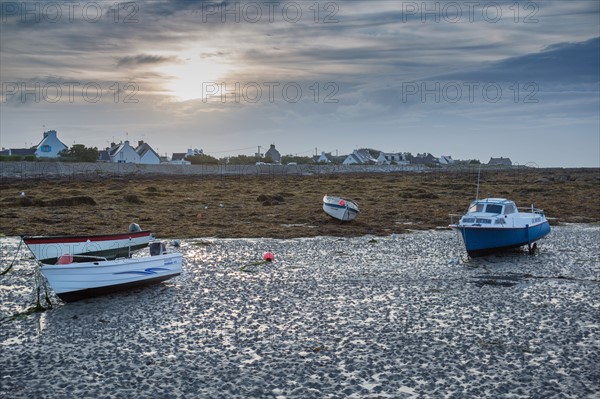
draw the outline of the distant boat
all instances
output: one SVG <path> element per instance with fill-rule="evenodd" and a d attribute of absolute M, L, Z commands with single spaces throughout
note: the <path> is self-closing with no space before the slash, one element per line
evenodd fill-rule
<path fill-rule="evenodd" d="M 182 270 L 182 253 L 165 253 L 162 243 L 153 243 L 160 245 L 162 249 L 154 252 L 151 256 L 110 260 L 102 259 L 98 257 L 89 257 L 87 262 L 72 262 L 73 258 L 71 255 L 62 255 L 57 264 L 42 264 L 40 270 L 54 291 L 61 300 L 68 302 L 76 301 L 84 298 L 96 296 L 144 285 L 157 283 L 179 275 Z"/>
<path fill-rule="evenodd" d="M 323 209 L 326 213 L 332 217 L 341 221 L 351 221 L 356 218 L 360 211 L 357 203 L 352 200 L 334 196 L 325 195 L 323 198 Z"/>
<path fill-rule="evenodd" d="M 135 224 L 131 224 L 129 232 L 116 234 L 94 235 L 74 235 L 52 236 L 24 236 L 23 240 L 27 245 L 36 258 L 40 262 L 48 264 L 56 263 L 59 257 L 64 254 L 94 256 L 104 257 L 108 260 L 120 257 L 125 257 L 129 256 L 131 252 L 146 247 L 152 238 L 151 231 L 143 231 Z"/>
<path fill-rule="evenodd" d="M 503 198 L 486 198 L 488 199 L 476 200 L 471 203 L 466 214 L 461 217 L 459 223 L 449 225 L 449 227 L 460 232 L 468 254 L 472 257 L 480 256 L 507 249 L 516 248 L 527 245 L 531 254 L 535 248 L 535 242 L 550 233 L 550 226 L 542 210 L 531 207 L 529 212 L 520 212 L 515 203 Z"/>

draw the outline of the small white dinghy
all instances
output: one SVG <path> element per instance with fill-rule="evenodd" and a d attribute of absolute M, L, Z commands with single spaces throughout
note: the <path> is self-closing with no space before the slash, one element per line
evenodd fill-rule
<path fill-rule="evenodd" d="M 351 221 L 356 218 L 360 211 L 357 203 L 352 200 L 334 196 L 325 195 L 323 198 L 323 210 L 330 216 L 343 222 L 346 221 Z"/>
<path fill-rule="evenodd" d="M 182 270 L 182 253 L 167 253 L 162 242 L 151 243 L 151 256 L 128 258 L 118 258 L 113 260 L 97 257 L 89 257 L 89 261 L 81 262 L 73 262 L 73 256 L 68 254 L 61 256 L 56 264 L 42 264 L 40 270 L 58 297 L 65 302 L 69 302 L 144 285 L 157 283 L 179 275 Z"/>

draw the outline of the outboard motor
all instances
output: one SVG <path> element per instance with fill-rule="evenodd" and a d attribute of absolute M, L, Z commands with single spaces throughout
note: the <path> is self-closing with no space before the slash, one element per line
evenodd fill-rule
<path fill-rule="evenodd" d="M 129 226 L 128 230 L 130 233 L 141 232 L 142 230 L 138 224 L 136 223 L 131 223 Z"/>
<path fill-rule="evenodd" d="M 151 243 L 149 247 L 151 256 L 155 256 L 167 253 L 166 248 L 164 243 L 159 241 L 158 241 Z"/>

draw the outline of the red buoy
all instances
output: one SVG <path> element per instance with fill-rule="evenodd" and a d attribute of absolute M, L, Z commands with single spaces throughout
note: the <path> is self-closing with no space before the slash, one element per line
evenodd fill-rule
<path fill-rule="evenodd" d="M 263 258 L 266 262 L 270 262 L 274 261 L 274 254 L 272 252 L 268 251 L 263 254 Z"/>

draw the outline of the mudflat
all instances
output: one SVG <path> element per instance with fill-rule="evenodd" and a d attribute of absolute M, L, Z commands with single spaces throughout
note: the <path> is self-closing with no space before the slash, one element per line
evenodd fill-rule
<path fill-rule="evenodd" d="M 133 176 L 76 180 L 4 180 L 0 194 L 0 233 L 9 236 L 24 235 L 97 234 L 125 231 L 129 223 L 134 222 L 161 237 L 189 238 L 194 237 L 246 238 L 259 237 L 280 238 L 330 236 L 386 235 L 414 230 L 446 228 L 450 221 L 449 214 L 462 214 L 476 194 L 477 174 L 439 170 L 430 172 L 366 173 L 322 174 L 307 176 Z M 544 210 L 553 225 L 564 223 L 595 223 L 600 221 L 600 169 L 510 169 L 506 170 L 481 170 L 479 197 L 502 197 L 514 200 L 521 207 L 535 206 Z M 322 209 L 322 198 L 324 194 L 338 195 L 358 201 L 362 213 L 352 222 L 343 224 L 327 216 Z"/>
<path fill-rule="evenodd" d="M 33 302 L 35 261 L 26 257 L 0 279 L 0 368 L 2 375 L 0 398 L 114 398 L 142 396 L 152 398 L 438 398 L 445 397 L 476 398 L 518 397 L 545 398 L 599 398 L 598 346 L 600 302 L 598 225 L 577 224 L 555 227 L 533 257 L 522 251 L 474 259 L 466 257 L 459 239 L 452 231 L 423 231 L 389 237 L 326 237 L 287 239 L 182 239 L 180 249 L 184 256 L 183 274 L 167 282 L 64 305 L 56 302 L 52 310 L 23 317 L 10 317 Z M 275 254 L 275 262 L 240 268 L 259 258 L 267 248 Z M 2 237 L 3 250 L 12 255 L 18 249 L 19 239 Z"/>

